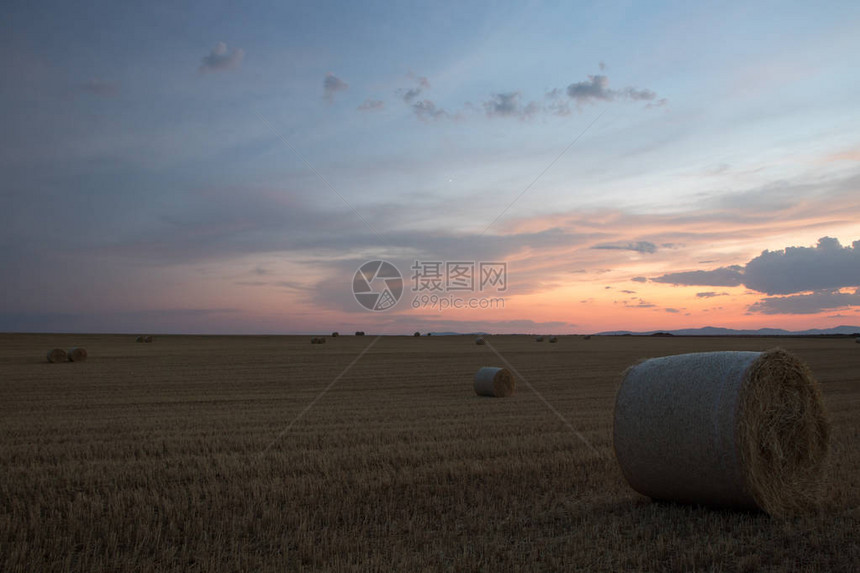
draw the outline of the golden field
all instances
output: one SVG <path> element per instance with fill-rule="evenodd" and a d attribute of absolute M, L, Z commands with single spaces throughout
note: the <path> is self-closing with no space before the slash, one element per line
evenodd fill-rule
<path fill-rule="evenodd" d="M 860 565 L 860 347 L 850 339 L 800 338 L 559 337 L 558 344 L 538 343 L 530 336 L 487 336 L 487 346 L 475 346 L 472 337 L 328 337 L 325 344 L 310 344 L 310 336 L 157 336 L 153 344 L 138 344 L 131 335 L 0 335 L 0 571 L 261 571 L 536 571 L 541 570 L 858 571 Z M 612 455 L 612 410 L 620 372 L 640 358 L 711 350 L 765 350 L 778 345 L 804 358 L 821 384 L 834 429 L 826 493 L 819 513 L 779 520 L 765 514 L 652 502 L 628 488 Z M 479 398 L 472 391 L 472 377 L 480 366 L 504 366 L 496 350 L 540 393 L 519 381 L 517 395 L 504 399 Z M 54 347 L 85 346 L 90 358 L 84 363 L 47 364 L 45 353 Z"/>

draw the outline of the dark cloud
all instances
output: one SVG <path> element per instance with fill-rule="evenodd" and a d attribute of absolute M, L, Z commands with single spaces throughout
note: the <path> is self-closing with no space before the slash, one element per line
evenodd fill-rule
<path fill-rule="evenodd" d="M 435 103 L 429 100 L 422 100 L 412 104 L 412 110 L 421 120 L 436 120 L 451 117 L 449 113 L 445 110 L 436 106 Z"/>
<path fill-rule="evenodd" d="M 398 93 L 407 104 L 411 104 L 415 98 L 417 98 L 423 91 L 419 88 L 412 88 L 407 90 L 399 90 Z"/>
<path fill-rule="evenodd" d="M 348 90 L 349 84 L 333 74 L 334 73 L 328 72 L 323 81 L 324 94 L 323 97 L 327 102 L 332 102 L 334 97 L 335 93 Z"/>
<path fill-rule="evenodd" d="M 219 42 L 212 50 L 209 55 L 202 58 L 202 63 L 199 69 L 201 73 L 221 71 L 237 68 L 242 62 L 245 54 L 244 50 L 234 48 L 228 51 L 227 45 L 223 42 Z"/>
<path fill-rule="evenodd" d="M 82 84 L 81 89 L 86 92 L 103 97 L 115 97 L 119 92 L 119 86 L 114 82 L 93 78 Z"/>
<path fill-rule="evenodd" d="M 657 248 L 654 243 L 646 241 L 637 241 L 639 242 L 617 243 L 606 243 L 595 245 L 590 248 L 594 249 L 617 250 L 626 250 L 650 254 L 656 252 Z"/>
<path fill-rule="evenodd" d="M 569 84 L 566 89 L 566 94 L 579 105 L 600 101 L 614 101 L 618 100 L 641 101 L 654 103 L 660 101 L 659 105 L 665 104 L 666 100 L 658 100 L 657 94 L 649 89 L 641 89 L 629 86 L 618 90 L 610 89 L 609 84 L 609 78 L 604 75 L 588 75 L 588 80 Z M 554 89 L 551 93 L 556 93 Z"/>
<path fill-rule="evenodd" d="M 654 282 L 678 285 L 715 286 L 739 286 L 743 284 L 743 267 L 736 265 L 724 267 L 709 271 L 701 270 L 673 273 L 650 279 Z"/>
<path fill-rule="evenodd" d="M 626 294 L 636 294 L 636 291 L 624 289 L 624 290 L 619 291 Z"/>
<path fill-rule="evenodd" d="M 649 280 L 645 277 L 641 276 L 636 276 L 638 277 L 633 277 L 631 280 L 635 282 L 642 283 L 648 282 L 646 281 Z"/>
<path fill-rule="evenodd" d="M 532 117 L 540 110 L 540 106 L 535 102 L 531 102 L 525 105 L 521 104 L 521 94 L 518 92 L 510 92 L 506 93 L 493 94 L 490 100 L 486 101 L 482 105 L 488 117 L 518 117 L 524 119 Z"/>
<path fill-rule="evenodd" d="M 719 293 L 711 291 L 701 292 L 696 293 L 696 298 L 710 298 L 722 296 L 727 296 L 729 293 L 724 292 Z"/>
<path fill-rule="evenodd" d="M 668 308 L 664 308 L 664 311 L 668 313 L 679 313 L 680 311 L 680 310 L 675 308 L 667 307 Z"/>
<path fill-rule="evenodd" d="M 836 238 L 822 237 L 815 247 L 791 247 L 778 251 L 764 251 L 757 257 L 748 262 L 744 271 L 744 284 L 749 288 L 769 295 L 798 293 L 809 291 L 818 291 L 860 286 L 860 241 L 856 241 L 850 246 L 843 247 Z"/>
<path fill-rule="evenodd" d="M 767 297 L 751 305 L 748 309 L 750 313 L 773 314 L 816 314 L 822 312 L 860 306 L 860 288 L 853 292 L 825 291 L 816 292 L 809 294 L 800 294 L 776 297 Z"/>
<path fill-rule="evenodd" d="M 824 291 L 860 286 L 860 241 L 856 241 L 850 246 L 843 247 L 836 238 L 822 237 L 815 247 L 791 247 L 777 251 L 764 251 L 744 266 L 737 265 L 710 270 L 700 270 L 666 274 L 651 280 L 656 282 L 679 285 L 724 286 L 745 286 L 750 289 L 770 295 L 799 293 L 813 291 Z"/>
<path fill-rule="evenodd" d="M 379 110 L 383 109 L 385 105 L 383 101 L 368 98 L 361 104 L 357 108 L 357 110 L 362 111 L 370 111 Z"/>

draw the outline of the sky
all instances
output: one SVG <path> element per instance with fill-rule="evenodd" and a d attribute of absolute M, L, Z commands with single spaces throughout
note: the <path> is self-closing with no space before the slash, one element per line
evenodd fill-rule
<path fill-rule="evenodd" d="M 419 332 L 574 333 L 704 327 L 808 329 L 860 324 L 860 5 L 855 2 L 467 2 L 447 3 L 331 2 L 150 2 L 132 6 L 111 2 L 12 2 L 0 20 L 0 118 L 0 332 L 313 333 L 362 331 L 390 334 Z M 356 289 L 381 297 L 396 304 L 368 311 L 354 294 Z M 389 261 L 403 279 L 375 276 L 373 261 Z"/>

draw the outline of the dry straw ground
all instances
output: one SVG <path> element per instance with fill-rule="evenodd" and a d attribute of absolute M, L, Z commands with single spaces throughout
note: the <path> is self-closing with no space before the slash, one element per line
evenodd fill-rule
<path fill-rule="evenodd" d="M 850 339 L 591 338 L 560 337 L 557 345 L 538 345 L 531 336 L 487 337 L 487 346 L 475 346 L 472 337 L 340 337 L 324 345 L 309 345 L 306 337 L 159 337 L 159 345 L 139 345 L 126 336 L 0 335 L 0 571 L 230 570 L 408 570 L 513 571 L 558 570 L 855 571 L 860 569 L 860 353 Z M 764 350 L 779 344 L 807 361 L 820 383 L 833 424 L 832 457 L 824 506 L 815 514 L 780 521 L 763 514 L 650 502 L 627 487 L 611 454 L 612 403 L 621 370 L 641 357 L 716 350 Z M 471 382 L 478 367 L 497 364 L 495 348 L 604 455 L 596 455 L 526 386 L 505 400 L 475 397 Z M 44 349 L 85 345 L 91 357 L 84 363 L 47 364 Z M 367 353 L 291 427 L 291 423 L 369 345 Z"/>

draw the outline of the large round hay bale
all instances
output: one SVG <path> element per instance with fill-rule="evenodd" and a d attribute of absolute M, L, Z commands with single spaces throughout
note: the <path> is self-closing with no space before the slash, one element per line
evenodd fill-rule
<path fill-rule="evenodd" d="M 144 342 L 144 338 L 143 336 L 139 336 L 136 338 L 136 342 L 138 343 L 142 343 Z"/>
<path fill-rule="evenodd" d="M 69 361 L 74 362 L 82 362 L 87 360 L 88 354 L 86 349 L 82 347 L 74 347 L 69 350 L 68 357 Z"/>
<path fill-rule="evenodd" d="M 544 337 L 543 336 L 539 336 L 535 338 L 536 342 L 542 342 L 544 341 Z"/>
<path fill-rule="evenodd" d="M 551 336 L 548 340 L 549 343 L 556 343 L 558 342 L 558 338 L 555 336 Z"/>
<path fill-rule="evenodd" d="M 477 339 L 476 337 L 475 344 L 478 345 L 485 345 L 486 343 L 486 342 L 482 337 L 478 337 Z"/>
<path fill-rule="evenodd" d="M 614 417 L 614 451 L 624 477 L 635 490 L 654 499 L 743 508 L 760 508 L 774 515 L 788 514 L 813 506 L 821 490 L 821 478 L 829 448 L 830 428 L 817 383 L 804 363 L 781 348 L 763 352 L 718 352 L 677 355 L 643 361 L 627 370 L 617 394 Z"/>
<path fill-rule="evenodd" d="M 331 336 L 334 337 L 339 337 L 339 332 L 335 331 L 333 332 L 332 332 Z"/>
<path fill-rule="evenodd" d="M 68 354 L 64 349 L 60 348 L 55 348 L 47 352 L 47 359 L 49 363 L 57 363 L 64 362 L 68 361 Z"/>
<path fill-rule="evenodd" d="M 420 332 L 416 331 L 417 332 L 414 332 L 413 336 L 415 337 L 419 337 L 421 336 Z"/>
<path fill-rule="evenodd" d="M 514 394 L 515 390 L 515 381 L 512 375 L 507 369 L 494 367 L 481 367 L 475 375 L 474 380 L 474 390 L 479 396 L 500 397 L 506 397 Z"/>
<path fill-rule="evenodd" d="M 153 337 L 150 335 L 146 335 L 148 336 L 144 336 L 143 341 L 145 343 L 152 343 L 153 341 Z"/>

